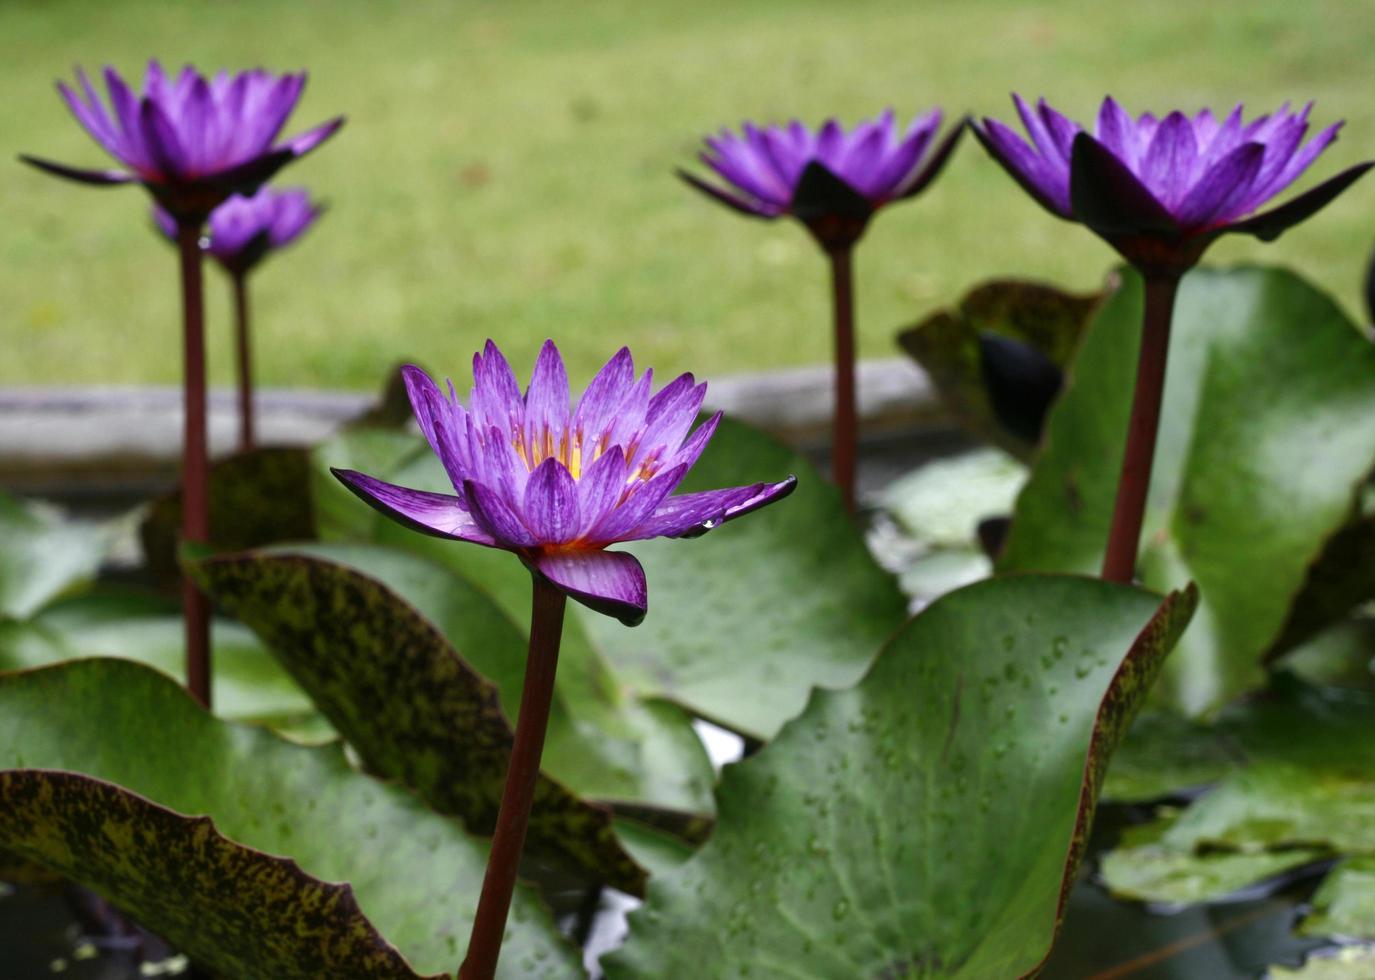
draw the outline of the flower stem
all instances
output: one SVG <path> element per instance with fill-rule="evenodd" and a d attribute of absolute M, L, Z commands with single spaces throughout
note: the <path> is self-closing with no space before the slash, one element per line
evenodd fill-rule
<path fill-rule="evenodd" d="M 250 451 L 255 445 L 255 418 L 250 330 L 250 315 L 246 273 L 234 271 L 231 275 L 235 310 L 239 421 L 239 450 Z"/>
<path fill-rule="evenodd" d="M 835 396 L 833 421 L 832 464 L 833 479 L 840 491 L 846 511 L 852 515 L 856 508 L 855 484 L 857 423 L 855 380 L 855 350 L 852 272 L 852 247 L 843 247 L 828 252 L 831 260 L 835 339 Z"/>
<path fill-rule="evenodd" d="M 201 222 L 183 219 L 179 224 L 177 236 L 182 282 L 184 345 L 184 420 L 182 486 L 183 541 L 187 543 L 207 543 L 209 529 L 208 502 L 208 464 L 206 422 L 206 393 L 202 259 L 200 244 Z M 210 671 L 209 603 L 188 576 L 183 575 L 182 592 L 186 637 L 186 674 L 188 691 L 207 709 L 211 702 Z"/>
<path fill-rule="evenodd" d="M 1108 581 L 1129 582 L 1133 579 L 1151 473 L 1164 387 L 1172 314 L 1180 276 L 1171 274 L 1148 276 L 1145 281 L 1145 302 L 1139 359 L 1121 478 L 1119 483 L 1102 575 Z"/>
<path fill-rule="evenodd" d="M 494 977 L 533 802 L 552 699 L 566 600 L 566 596 L 537 574 L 534 580 L 529 650 L 513 748 L 486 871 L 466 956 L 459 973 L 460 980 L 490 980 Z"/>

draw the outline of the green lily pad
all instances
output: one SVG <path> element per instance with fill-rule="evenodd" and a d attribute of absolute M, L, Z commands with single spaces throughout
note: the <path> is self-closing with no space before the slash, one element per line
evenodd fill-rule
<path fill-rule="evenodd" d="M 1138 567 L 1145 585 L 1164 589 L 1194 579 L 1204 600 L 1199 615 L 1157 688 L 1164 700 L 1194 715 L 1214 708 L 1262 681 L 1261 658 L 1280 636 L 1293 601 L 1330 538 L 1349 522 L 1357 490 L 1375 463 L 1375 348 L 1328 297 L 1283 269 L 1241 268 L 1227 271 L 1197 270 L 1184 278 L 1177 302 L 1159 439 Z M 1122 286 L 1098 312 L 1072 367 L 1070 383 L 1051 414 L 1045 447 L 1022 494 L 999 569 L 1096 572 L 1105 549 L 1132 393 L 1142 307 L 1141 280 L 1125 272 Z"/>
<path fill-rule="evenodd" d="M 23 619 L 35 613 L 50 601 L 94 577 L 110 545 L 109 529 L 97 524 L 65 520 L 53 511 L 0 493 L 0 617 Z"/>
<path fill-rule="evenodd" d="M 79 657 L 117 657 L 142 662 L 183 683 L 185 674 L 184 627 L 178 603 L 157 597 L 99 592 L 61 599 L 27 621 L 0 623 L 0 671 L 44 666 Z M 312 742 L 328 741 L 334 734 L 307 696 L 248 629 L 234 622 L 217 618 L 212 627 L 214 658 L 212 701 L 216 715 L 224 719 L 264 724 Z"/>
<path fill-rule="evenodd" d="M 1072 294 L 1038 283 L 1010 280 L 1000 280 L 981 284 L 965 295 L 954 310 L 942 310 L 899 334 L 897 343 L 926 370 L 945 402 L 961 423 L 979 437 L 1025 460 L 1033 457 L 1036 443 L 1013 432 L 997 420 L 983 371 L 979 334 L 990 333 L 1029 345 L 1062 369 L 1068 364 L 1093 312 L 1102 299 L 1102 294 Z"/>
<path fill-rule="evenodd" d="M 1102 793 L 1104 801 L 1123 802 L 1149 802 L 1192 790 L 1218 781 L 1243 761 L 1241 749 L 1217 729 L 1164 710 L 1148 709 L 1141 713 L 1114 755 Z"/>
<path fill-rule="evenodd" d="M 1112 893 L 1118 898 L 1174 905 L 1187 905 L 1235 895 L 1282 874 L 1322 860 L 1331 854 L 1325 849 L 1300 847 L 1246 852 L 1182 850 L 1160 844 L 1161 840 L 1173 823 L 1172 817 L 1132 828 L 1124 833 L 1119 845 L 1104 857 L 1100 864 L 1100 874 Z"/>
<path fill-rule="evenodd" d="M 406 465 L 429 451 L 423 440 L 413 434 L 390 428 L 369 426 L 347 430 L 315 446 L 311 451 L 309 485 L 317 536 L 323 540 L 348 541 L 369 541 L 374 530 L 386 519 L 364 504 L 329 472 L 331 467 L 353 469 L 389 480 Z"/>
<path fill-rule="evenodd" d="M 895 636 L 858 687 L 814 693 L 805 711 L 755 756 L 726 770 L 718 792 L 719 824 L 704 848 L 678 870 L 652 880 L 646 905 L 632 915 L 630 940 L 605 963 L 609 978 L 784 976 L 807 977 L 1024 977 L 1040 968 L 1055 936 L 1083 849 L 1105 763 L 1197 602 L 1192 590 L 1164 601 L 1133 588 L 1071 577 L 1024 576 L 978 583 L 938 599 Z"/>
<path fill-rule="evenodd" d="M 1366 980 L 1375 975 L 1375 945 L 1364 945 L 1344 948 L 1327 953 L 1313 955 L 1299 968 L 1276 967 L 1267 974 L 1266 980 Z"/>
<path fill-rule="evenodd" d="M 128 661 L 96 659 L 0 676 L 0 845 L 99 892 L 198 962 L 225 976 L 312 980 L 327 976 L 408 980 L 454 968 L 461 962 L 484 870 L 487 846 L 399 789 L 354 772 L 338 745 L 314 748 L 292 745 L 261 729 L 219 721 L 206 714 L 169 677 Z M 501 976 L 564 978 L 578 974 L 577 955 L 559 936 L 539 900 L 523 887 L 517 896 L 502 963 Z"/>
<path fill-rule="evenodd" d="M 1194 726 L 1195 756 L 1216 752 L 1233 760 L 1213 787 L 1177 813 L 1173 811 L 1135 832 L 1139 836 L 1105 858 L 1102 871 L 1114 891 L 1167 901 L 1160 889 L 1179 889 L 1178 883 L 1165 880 L 1173 873 L 1196 876 L 1189 884 L 1189 900 L 1210 902 L 1270 876 L 1296 857 L 1295 866 L 1322 857 L 1375 854 L 1375 698 L 1364 692 L 1343 688 L 1318 688 L 1286 675 L 1277 675 L 1265 696 L 1230 707 L 1213 726 Z M 1166 752 L 1172 741 L 1161 739 L 1153 751 Z M 1255 870 L 1247 881 L 1246 868 Z"/>
<path fill-rule="evenodd" d="M 260 635 L 370 767 L 415 789 L 441 812 L 459 815 L 475 832 L 492 832 L 510 757 L 512 727 L 500 704 L 517 705 L 527 647 L 524 635 L 487 597 L 447 570 L 415 556 L 368 546 L 325 545 L 215 557 L 192 566 L 201 586 Z M 589 805 L 556 780 L 554 765 L 571 757 L 576 772 L 585 770 L 588 756 L 599 756 L 604 767 L 619 761 L 580 728 L 578 711 L 556 694 L 543 769 L 551 775 L 540 779 L 530 833 L 531 848 L 635 894 L 643 891 L 644 871 L 619 847 L 607 808 Z M 631 759 L 626 779 L 658 780 L 657 787 L 674 805 L 696 802 L 683 788 L 684 771 L 655 767 L 674 758 Z M 704 754 L 685 722 L 682 735 L 693 740 L 681 754 L 689 765 Z"/>
<path fill-rule="evenodd" d="M 1312 899 L 1312 913 L 1304 919 L 1299 931 L 1308 935 L 1334 936 L 1375 942 L 1375 857 L 1361 857 L 1347 860 L 1337 865 L 1327 877 Z"/>
<path fill-rule="evenodd" d="M 577 610 L 593 643 L 632 689 L 669 698 L 696 714 L 754 739 L 767 740 L 802 710 L 813 687 L 843 688 L 862 677 L 883 643 L 906 618 L 906 602 L 893 576 L 879 567 L 841 505 L 837 492 L 805 459 L 758 430 L 724 419 L 706 450 L 685 481 L 681 493 L 798 476 L 798 488 L 788 499 L 692 540 L 656 539 L 629 546 L 645 568 L 649 586 L 649 613 L 642 626 L 627 630 L 607 617 Z"/>
<path fill-rule="evenodd" d="M 292 447 L 260 447 L 213 462 L 209 475 L 209 507 L 210 537 L 216 549 L 239 550 L 273 543 L 314 537 L 315 522 L 308 490 L 311 468 L 309 451 Z M 177 552 L 181 531 L 182 511 L 181 492 L 179 488 L 153 501 L 139 529 L 147 568 L 160 581 L 175 581 L 180 575 Z"/>

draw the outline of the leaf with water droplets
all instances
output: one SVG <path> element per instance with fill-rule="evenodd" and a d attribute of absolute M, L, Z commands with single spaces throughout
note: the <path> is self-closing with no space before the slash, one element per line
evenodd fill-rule
<path fill-rule="evenodd" d="M 1285 634 L 1308 635 L 1325 624 L 1290 612 L 1297 596 L 1329 616 L 1341 615 L 1360 592 L 1348 590 L 1342 576 L 1309 578 L 1315 567 L 1370 582 L 1369 561 L 1318 562 L 1329 542 L 1357 517 L 1356 495 L 1375 463 L 1375 347 L 1327 296 L 1286 270 L 1245 267 L 1225 271 L 1197 269 L 1183 279 L 1176 306 L 1162 416 L 1137 570 L 1145 585 L 1162 590 L 1196 580 L 1202 597 L 1200 612 L 1156 690 L 1161 699 L 1191 714 L 1204 713 L 1263 681 L 1262 659 Z M 1124 271 L 1122 285 L 1098 311 L 1070 370 L 1070 383 L 1052 411 L 1043 450 L 1020 497 L 999 570 L 1097 572 L 1107 540 L 1131 402 L 1143 302 L 1140 276 Z M 1343 600 L 1325 607 L 1313 589 L 1327 590 Z"/>
<path fill-rule="evenodd" d="M 848 691 L 816 691 L 804 712 L 758 753 L 725 771 L 718 793 L 719 824 L 709 842 L 680 868 L 652 879 L 645 908 L 632 915 L 628 944 L 603 962 L 611 979 L 734 976 L 851 977 L 1014 978 L 1036 971 L 1055 936 L 1083 846 L 1106 762 L 1197 601 L 1193 591 L 1164 600 L 1133 588 L 1073 577 L 1021 576 L 978 583 L 936 601 L 895 636 L 860 683 Z M 1031 667 L 1057 644 L 1072 651 L 1090 650 L 1088 674 L 1076 677 L 1077 657 L 1052 655 L 1050 668 Z M 841 758 L 850 765 L 842 779 L 831 772 Z"/>

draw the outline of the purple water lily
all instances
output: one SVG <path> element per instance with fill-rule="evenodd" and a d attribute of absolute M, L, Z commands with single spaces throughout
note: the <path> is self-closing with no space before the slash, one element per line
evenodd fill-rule
<path fill-rule="evenodd" d="M 264 186 L 251 196 L 234 195 L 210 214 L 205 250 L 229 272 L 239 275 L 248 272 L 271 252 L 285 247 L 300 237 L 323 212 L 324 207 L 312 200 L 304 188 L 275 189 Z M 155 206 L 154 219 L 159 229 L 170 239 L 176 241 L 177 223 L 167 211 Z"/>
<path fill-rule="evenodd" d="M 61 82 L 57 87 L 79 123 L 123 167 L 114 169 L 84 169 L 26 155 L 23 160 L 58 176 L 97 186 L 141 182 L 174 217 L 201 220 L 234 193 L 250 194 L 288 162 L 314 149 L 343 125 L 342 116 L 285 141 L 277 141 L 306 84 L 305 73 L 276 75 L 258 69 L 231 75 L 223 71 L 208 80 L 188 64 L 175 79 L 169 79 L 157 61 L 149 61 L 142 96 L 137 96 L 113 68 L 104 69 L 109 103 L 108 109 L 84 71 L 77 69 L 80 92 Z"/>
<path fill-rule="evenodd" d="M 832 472 L 847 512 L 856 509 L 857 419 L 853 287 L 853 250 L 874 214 L 887 203 L 915 196 L 931 183 L 949 158 L 965 128 L 964 119 L 937 143 L 943 115 L 939 108 L 915 118 L 900 136 L 892 110 L 847 130 L 835 119 L 829 120 L 814 132 L 796 120 L 785 126 L 758 127 L 746 122 L 739 135 L 728 130 L 708 140 L 700 159 L 727 183 L 722 187 L 680 169 L 679 177 L 711 198 L 745 215 L 765 219 L 793 216 L 805 226 L 826 253 L 831 264 L 835 353 L 835 406 L 833 415 Z"/>
<path fill-rule="evenodd" d="M 1207 108 L 1190 117 L 1176 110 L 1161 118 L 1146 112 L 1134 119 L 1111 98 L 1104 99 L 1092 134 L 1040 100 L 1034 108 L 1017 95 L 1012 96 L 1031 144 L 1009 127 L 989 118 L 973 128 L 987 150 L 1037 201 L 1057 216 L 1087 225 L 1143 271 L 1182 271 L 1193 265 L 1212 241 L 1222 234 L 1241 231 L 1269 241 L 1324 207 L 1372 166 L 1370 162 L 1351 167 L 1270 212 L 1254 213 L 1292 184 L 1335 139 L 1342 123 L 1331 124 L 1305 143 L 1312 103 L 1295 113 L 1286 106 L 1246 122 L 1240 104 L 1221 121 Z"/>
<path fill-rule="evenodd" d="M 900 135 L 891 109 L 874 120 L 861 122 L 847 132 L 837 119 L 830 119 L 814 132 L 796 120 L 785 126 L 758 127 L 745 122 L 740 135 L 724 129 L 717 137 L 708 138 L 700 159 L 728 184 L 724 188 L 680 170 L 681 179 L 714 199 L 746 215 L 769 219 L 790 215 L 803 222 L 826 250 L 849 247 L 860 237 L 873 214 L 886 204 L 918 194 L 936 177 L 954 149 L 964 128 L 963 121 L 936 144 L 943 116 L 938 108 L 915 118 L 904 133 Z"/>
<path fill-rule="evenodd" d="M 643 568 L 631 554 L 606 549 L 614 543 L 660 537 L 693 537 L 788 495 L 796 485 L 793 476 L 783 481 L 671 496 L 709 442 L 721 416 L 719 412 L 689 434 L 707 389 L 685 373 L 651 396 L 652 369 L 637 380 L 630 350 L 622 348 L 595 376 L 572 412 L 565 366 L 552 340 L 541 349 L 527 393 L 522 397 L 512 369 L 490 340 L 483 353 L 473 356 L 474 385 L 467 409 L 460 404 L 450 383 L 447 395 L 418 367 L 402 369 L 418 424 L 449 475 L 455 496 L 399 487 L 355 471 L 334 470 L 336 476 L 371 506 L 421 532 L 511 551 L 558 590 L 590 607 L 634 626 L 647 612 L 647 589 Z"/>

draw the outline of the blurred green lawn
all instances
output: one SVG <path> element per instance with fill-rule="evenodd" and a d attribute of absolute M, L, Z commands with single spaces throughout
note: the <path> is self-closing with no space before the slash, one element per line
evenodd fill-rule
<path fill-rule="evenodd" d="M 495 337 L 523 373 L 544 337 L 555 337 L 582 377 L 624 342 L 644 365 L 706 374 L 819 361 L 829 355 L 824 265 L 799 227 L 748 221 L 698 198 L 670 175 L 694 156 L 700 134 L 740 120 L 866 116 L 890 104 L 904 117 L 938 102 L 951 111 L 1010 116 L 1009 90 L 1042 95 L 1082 118 L 1110 91 L 1134 110 L 1317 99 L 1316 120 L 1348 119 L 1345 136 L 1313 170 L 1322 175 L 1375 153 L 1375 97 L 1371 93 L 1375 4 L 1349 0 L 1160 0 L 1130 5 L 1095 0 L 918 2 L 684 3 L 680 0 L 451 2 L 433 0 L 234 0 L 230 2 L 0 0 L 0 134 L 6 156 L 26 151 L 80 164 L 99 164 L 104 156 L 72 120 L 51 87 L 77 63 L 137 72 L 150 54 L 173 65 L 309 67 L 312 82 L 289 132 L 344 111 L 347 128 L 283 181 L 307 183 L 332 205 L 320 228 L 256 276 L 261 376 L 267 384 L 372 387 L 388 364 L 406 356 L 459 377 L 484 337 Z M 173 255 L 150 231 L 140 190 L 87 190 L 7 162 L 0 165 L 0 384 L 174 381 L 180 366 Z M 1046 216 L 968 139 L 942 178 L 923 197 L 882 213 L 861 247 L 858 276 L 862 354 L 892 355 L 894 330 L 988 277 L 1012 274 L 1093 287 L 1113 258 L 1089 233 Z M 1230 239 L 1209 253 L 1214 264 L 1257 258 L 1298 267 L 1357 312 L 1361 272 L 1375 236 L 1375 177 L 1273 246 Z M 230 378 L 224 289 L 211 278 L 212 377 Z"/>

